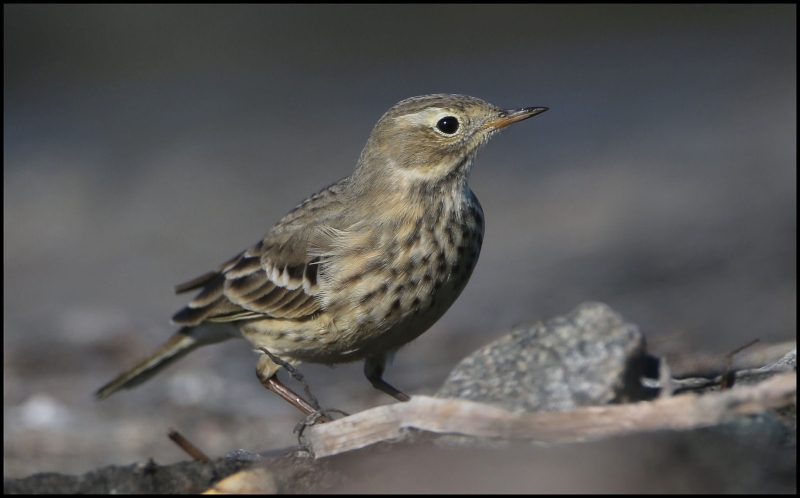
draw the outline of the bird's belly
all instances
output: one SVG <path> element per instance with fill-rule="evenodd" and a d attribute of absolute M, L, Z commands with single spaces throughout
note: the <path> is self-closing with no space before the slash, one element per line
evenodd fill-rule
<path fill-rule="evenodd" d="M 322 313 L 305 325 L 303 334 L 289 334 L 294 340 L 281 342 L 283 353 L 302 361 L 318 363 L 340 363 L 353 361 L 395 350 L 414 339 L 431 327 L 450 307 L 465 287 L 477 262 L 483 238 L 483 215 L 477 200 L 471 194 L 466 204 L 448 203 L 449 209 L 438 212 L 432 209 L 415 223 L 399 223 L 391 230 L 351 234 L 340 244 L 348 249 L 330 256 L 320 268 L 320 294 Z"/>
<path fill-rule="evenodd" d="M 404 314 L 394 321 L 383 324 L 384 330 L 377 334 L 367 335 L 362 342 L 360 349 L 367 356 L 397 349 L 415 339 L 427 330 L 440 319 L 456 300 L 466 285 L 467 279 L 461 281 L 450 281 L 445 283 L 428 299 L 412 309 L 406 310 Z"/>
<path fill-rule="evenodd" d="M 364 303 L 363 308 L 356 313 L 339 314 L 314 335 L 314 340 L 303 344 L 295 343 L 283 353 L 304 362 L 333 364 L 350 362 L 397 349 L 413 340 L 430 328 L 449 309 L 463 289 L 467 279 L 445 282 L 428 300 L 421 300 L 411 307 L 395 306 L 393 302 Z M 408 301 L 414 304 L 416 298 L 412 297 Z"/>
<path fill-rule="evenodd" d="M 347 292 L 347 296 L 327 309 L 330 320 L 319 334 L 328 341 L 324 349 L 312 348 L 294 353 L 300 359 L 313 362 L 334 363 L 353 361 L 396 349 L 413 340 L 430 328 L 452 305 L 465 287 L 477 261 L 480 248 L 477 239 L 470 242 L 464 250 L 453 249 L 454 258 L 435 261 L 430 265 L 415 265 L 405 272 L 391 265 L 364 277 Z"/>

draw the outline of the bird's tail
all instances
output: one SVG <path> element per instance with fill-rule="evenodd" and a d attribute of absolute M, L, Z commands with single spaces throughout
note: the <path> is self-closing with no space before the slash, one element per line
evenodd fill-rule
<path fill-rule="evenodd" d="M 223 341 L 234 336 L 222 330 L 210 330 L 206 327 L 183 327 L 151 355 L 98 390 L 94 396 L 98 399 L 104 399 L 119 390 L 132 388 L 148 380 L 168 366 L 201 346 Z"/>

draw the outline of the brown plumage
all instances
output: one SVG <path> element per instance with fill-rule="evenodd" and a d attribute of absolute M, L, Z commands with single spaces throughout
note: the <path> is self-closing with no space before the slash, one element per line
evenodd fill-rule
<path fill-rule="evenodd" d="M 529 108 L 507 111 L 470 96 L 440 94 L 411 98 L 394 105 L 376 124 L 353 174 L 308 198 L 277 223 L 262 240 L 207 274 L 176 287 L 177 293 L 201 289 L 195 298 L 171 320 L 182 328 L 150 357 L 99 390 L 96 396 L 103 398 L 120 389 L 133 387 L 195 348 L 240 335 L 257 348 L 263 347 L 290 364 L 302 361 L 331 364 L 365 359 L 365 373 L 374 386 L 404 401 L 409 398 L 381 379 L 387 362 L 399 348 L 420 335 L 445 313 L 466 285 L 479 256 L 484 230 L 483 210 L 466 183 L 474 157 L 491 136 L 505 126 L 544 112 L 547 108 Z M 287 394 L 274 376 L 279 367 L 265 355 L 260 356 L 256 371 L 262 383 L 308 413 L 309 406 Z"/>

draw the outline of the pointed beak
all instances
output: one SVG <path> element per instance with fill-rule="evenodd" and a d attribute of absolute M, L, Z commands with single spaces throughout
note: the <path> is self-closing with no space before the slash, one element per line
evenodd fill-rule
<path fill-rule="evenodd" d="M 546 107 L 530 107 L 521 109 L 507 110 L 503 111 L 498 119 L 489 122 L 483 126 L 484 129 L 499 130 L 514 123 L 524 120 L 542 113 L 550 109 Z"/>

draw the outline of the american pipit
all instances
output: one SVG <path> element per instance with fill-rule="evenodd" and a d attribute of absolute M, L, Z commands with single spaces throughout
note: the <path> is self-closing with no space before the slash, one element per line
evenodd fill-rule
<path fill-rule="evenodd" d="M 120 389 L 136 386 L 197 347 L 243 336 L 257 348 L 265 348 L 288 364 L 303 362 L 334 364 L 365 359 L 364 373 L 374 387 L 404 402 L 410 398 L 382 379 L 384 369 L 398 349 L 427 330 L 443 315 L 463 290 L 479 257 L 484 231 L 482 207 L 466 183 L 477 151 L 500 129 L 548 110 L 540 106 L 506 111 L 479 99 L 461 95 L 438 94 L 409 98 L 393 106 L 376 124 L 352 175 L 307 198 L 272 228 L 262 240 L 207 274 L 176 287 L 177 293 L 202 289 L 190 303 L 172 317 L 173 324 L 183 326 L 155 353 L 99 390 L 96 397 L 104 398 Z M 276 380 L 278 365 L 263 353 L 257 362 L 256 373 L 262 384 L 308 414 L 315 409 Z"/>

